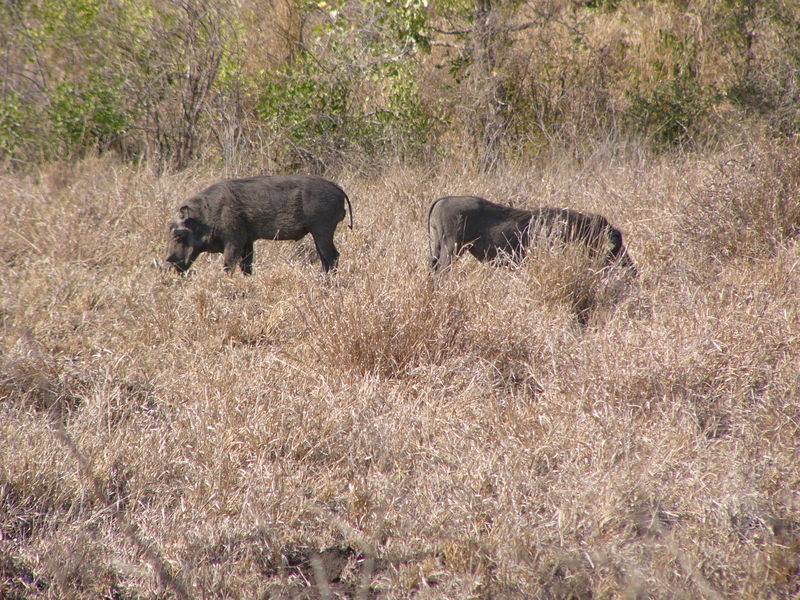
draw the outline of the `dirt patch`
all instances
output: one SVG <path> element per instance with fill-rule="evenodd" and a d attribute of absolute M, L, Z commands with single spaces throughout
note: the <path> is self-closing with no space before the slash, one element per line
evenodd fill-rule
<path fill-rule="evenodd" d="M 0 597 L 9 600 L 20 599 L 28 597 L 34 589 L 36 593 L 41 593 L 47 588 L 47 584 L 41 580 L 27 567 L 18 560 L 6 553 L 0 547 Z"/>
<path fill-rule="evenodd" d="M 382 561 L 364 556 L 361 552 L 349 547 L 330 547 L 320 550 L 305 548 L 286 549 L 282 554 L 280 564 L 273 565 L 275 575 L 282 580 L 280 584 L 281 588 L 274 598 L 308 599 L 324 597 L 343 598 L 377 598 L 377 591 L 369 585 L 374 577 L 387 567 Z"/>

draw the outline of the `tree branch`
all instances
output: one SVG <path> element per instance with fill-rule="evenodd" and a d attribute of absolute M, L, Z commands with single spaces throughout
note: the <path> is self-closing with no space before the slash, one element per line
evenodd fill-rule
<path fill-rule="evenodd" d="M 461 51 L 465 50 L 464 46 L 443 41 L 432 41 L 428 44 L 431 46 L 436 46 L 456 49 Z"/>
<path fill-rule="evenodd" d="M 431 28 L 434 32 L 445 35 L 467 35 L 472 33 L 473 31 L 472 29 L 460 30 L 445 30 L 437 28 Z"/>

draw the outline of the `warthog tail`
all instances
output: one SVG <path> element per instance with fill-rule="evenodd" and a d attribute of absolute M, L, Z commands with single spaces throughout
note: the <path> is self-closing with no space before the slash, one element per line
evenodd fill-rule
<path fill-rule="evenodd" d="M 438 256 L 434 254 L 434 249 L 432 245 L 431 234 L 431 218 L 432 212 L 434 208 L 438 203 L 442 199 L 440 198 L 433 202 L 429 208 L 427 220 L 427 227 L 429 246 L 429 255 L 431 258 L 431 266 L 435 267 L 437 260 Z"/>
<path fill-rule="evenodd" d="M 352 230 L 353 228 L 353 216 L 352 207 L 349 198 L 346 193 L 343 192 L 345 200 L 346 200 L 348 206 L 348 210 L 350 218 L 349 228 Z"/>

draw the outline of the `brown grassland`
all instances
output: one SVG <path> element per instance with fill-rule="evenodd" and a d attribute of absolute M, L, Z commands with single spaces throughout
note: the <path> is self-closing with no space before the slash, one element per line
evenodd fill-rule
<path fill-rule="evenodd" d="M 425 167 L 398 165 L 368 176 L 343 169 L 326 175 L 345 188 L 354 205 L 355 228 L 340 226 L 335 240 L 342 254 L 338 274 L 322 276 L 310 242 L 258 242 L 253 277 L 223 275 L 219 255 L 203 255 L 187 277 L 154 268 L 163 257 L 167 219 L 180 200 L 225 176 L 252 174 L 197 163 L 180 173 L 157 176 L 149 169 L 102 157 L 1 175 L 0 274 L 0 598 L 797 598 L 800 593 L 800 142 L 753 141 L 710 153 L 652 156 L 634 152 L 611 153 L 577 165 L 567 156 L 482 174 L 449 158 Z M 431 201 L 444 194 L 474 194 L 522 207 L 550 205 L 602 213 L 624 232 L 640 277 L 601 272 L 575 249 L 536 248 L 520 269 L 497 269 L 464 256 L 438 287 L 429 281 L 426 218 Z M 586 327 L 575 316 L 589 310 Z"/>

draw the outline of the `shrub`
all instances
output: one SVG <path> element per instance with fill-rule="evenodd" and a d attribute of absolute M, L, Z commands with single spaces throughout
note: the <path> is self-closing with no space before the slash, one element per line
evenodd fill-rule
<path fill-rule="evenodd" d="M 670 32 L 662 31 L 660 37 L 667 60 L 660 58 L 654 59 L 653 69 L 661 75 L 653 90 L 647 90 L 638 82 L 627 94 L 630 104 L 627 113 L 627 117 L 633 129 L 642 133 L 660 149 L 696 142 L 700 127 L 714 100 L 713 90 L 702 85 L 699 76 L 697 43 L 690 39 L 680 39 Z M 670 65 L 666 60 L 676 61 Z"/>
<path fill-rule="evenodd" d="M 373 162 L 381 155 L 408 157 L 416 156 L 424 147 L 434 122 L 432 112 L 421 100 L 418 81 L 419 69 L 408 48 L 424 47 L 420 12 L 411 10 L 411 5 L 401 8 L 370 3 L 362 7 L 350 7 L 342 3 L 332 8 L 326 3 L 318 3 L 326 14 L 325 20 L 309 32 L 311 40 L 305 53 L 263 76 L 256 111 L 270 131 L 291 148 L 277 159 L 296 165 L 305 163 L 328 166 L 347 151 L 359 160 Z"/>
<path fill-rule="evenodd" d="M 86 82 L 73 85 L 64 83 L 56 87 L 52 94 L 52 99 L 47 111 L 55 131 L 70 154 L 93 148 L 103 149 L 126 131 L 133 119 L 132 109 L 126 107 L 120 89 L 121 82 L 115 77 L 104 77 L 99 74 L 92 74 Z"/>
<path fill-rule="evenodd" d="M 23 127 L 25 116 L 25 111 L 21 101 L 17 95 L 12 93 L 3 98 L 0 102 L 0 153 L 7 156 L 12 155 L 23 142 Z"/>
<path fill-rule="evenodd" d="M 306 162 L 316 159 L 324 164 L 338 150 L 342 150 L 344 123 L 347 116 L 349 86 L 343 82 L 327 81 L 307 63 L 292 73 L 268 75 L 263 85 L 256 110 L 270 129 L 291 145 L 293 155 L 283 160 Z"/>
<path fill-rule="evenodd" d="M 737 156 L 718 164 L 715 172 L 706 185 L 705 192 L 697 197 L 695 207 L 683 218 L 683 228 L 690 241 L 719 260 L 725 261 L 741 259 L 749 260 L 774 256 L 781 247 L 797 240 L 800 235 L 800 206 L 797 199 L 800 195 L 800 174 L 797 169 L 800 158 L 800 149 L 796 141 L 787 141 L 774 146 L 758 148 L 755 155 Z"/>

